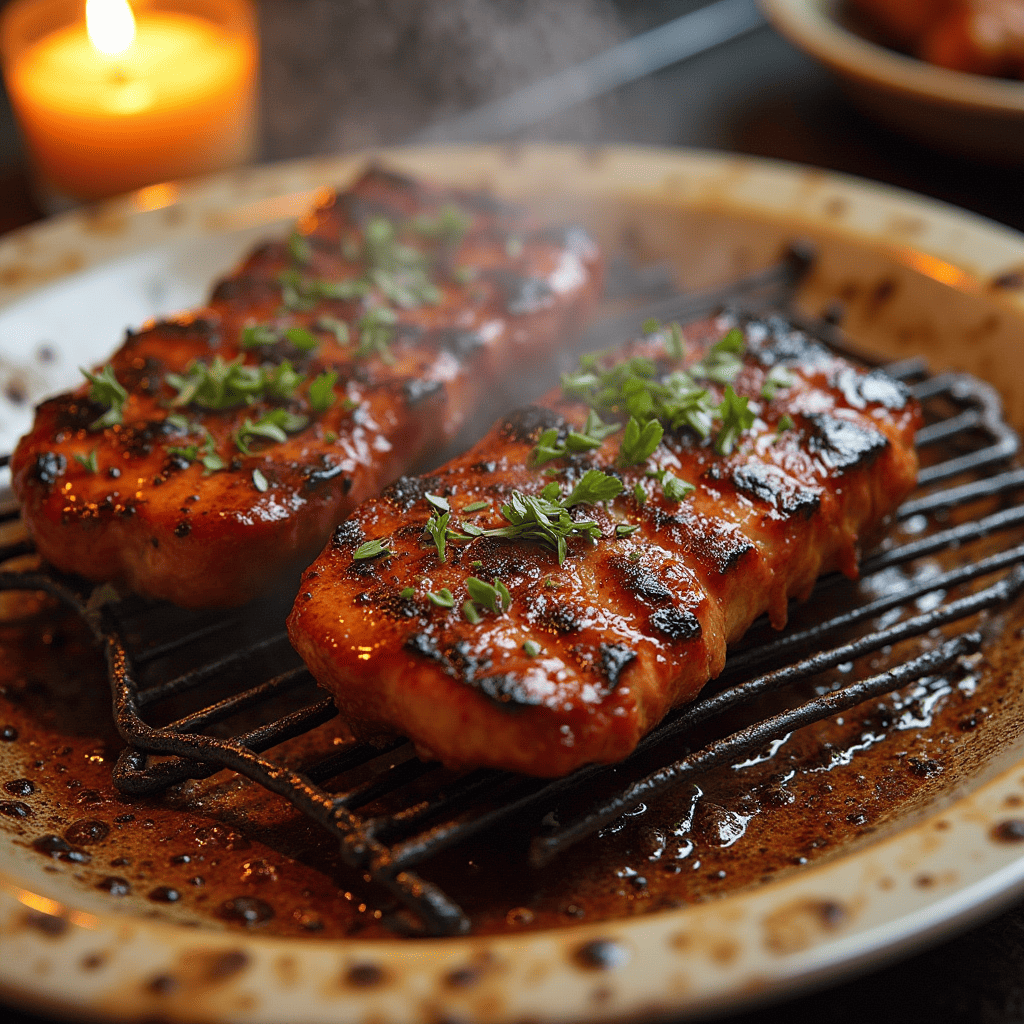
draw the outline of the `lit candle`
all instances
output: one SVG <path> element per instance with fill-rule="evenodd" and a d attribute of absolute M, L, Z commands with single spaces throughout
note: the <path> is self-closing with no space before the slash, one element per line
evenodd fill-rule
<path fill-rule="evenodd" d="M 252 151 L 257 57 L 253 33 L 235 31 L 218 19 L 190 13 L 203 5 L 192 3 L 189 11 L 161 8 L 140 8 L 134 15 L 126 0 L 86 0 L 86 19 L 57 27 L 12 54 L 9 45 L 5 72 L 8 91 L 40 179 L 49 188 L 78 199 L 93 200 L 150 184 L 231 166 L 247 160 Z M 19 9 L 48 0 L 21 0 L 9 14 L 16 15 Z M 226 7 L 223 1 L 209 4 L 210 11 Z M 239 0 L 229 0 L 227 7 L 240 8 Z"/>

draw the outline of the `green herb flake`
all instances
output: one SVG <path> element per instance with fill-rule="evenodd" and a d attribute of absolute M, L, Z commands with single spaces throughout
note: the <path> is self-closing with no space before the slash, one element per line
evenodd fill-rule
<path fill-rule="evenodd" d="M 490 506 L 490 502 L 486 501 L 476 501 L 478 502 L 473 502 L 466 506 L 461 510 L 463 514 L 467 514 L 477 512 L 487 508 Z"/>
<path fill-rule="evenodd" d="M 677 361 L 681 361 L 685 355 L 685 348 L 683 339 L 682 330 L 678 322 L 672 322 L 668 327 L 668 334 L 665 342 L 666 350 L 670 356 Z"/>
<path fill-rule="evenodd" d="M 722 425 L 716 437 L 714 445 L 717 454 L 726 456 L 732 453 L 743 430 L 747 429 L 755 422 L 755 414 L 749 407 L 749 400 L 744 396 L 738 396 L 730 385 L 726 387 L 724 397 L 719 409 Z"/>
<path fill-rule="evenodd" d="M 296 348 L 305 353 L 309 353 L 316 349 L 319 343 L 315 335 L 307 329 L 299 326 L 293 326 L 286 330 L 284 336 L 287 341 Z"/>
<path fill-rule="evenodd" d="M 633 491 L 634 498 L 641 507 L 645 506 L 647 499 L 647 494 L 640 481 L 637 481 L 634 486 Z"/>
<path fill-rule="evenodd" d="M 584 475 L 564 502 L 566 508 L 572 507 L 579 504 L 594 504 L 613 499 L 623 490 L 623 484 L 618 478 L 611 476 L 600 471 L 591 469 Z"/>
<path fill-rule="evenodd" d="M 246 418 L 241 426 L 234 432 L 234 439 L 237 447 L 243 454 L 250 455 L 250 445 L 256 438 L 281 443 L 287 441 L 287 435 L 304 429 L 309 423 L 308 417 L 279 408 L 271 410 L 255 421 Z"/>
<path fill-rule="evenodd" d="M 626 537 L 631 535 L 639 529 L 639 525 L 627 524 L 616 524 L 616 537 Z"/>
<path fill-rule="evenodd" d="M 450 505 L 448 501 L 445 497 L 426 492 L 424 496 L 429 505 L 439 513 L 450 512 Z"/>
<path fill-rule="evenodd" d="M 412 587 L 405 587 L 399 592 L 399 597 L 405 600 L 412 599 L 415 595 L 415 589 Z"/>
<path fill-rule="evenodd" d="M 523 642 L 522 647 L 523 651 L 530 657 L 536 657 L 540 654 L 542 649 L 539 643 L 531 639 L 529 639 Z"/>
<path fill-rule="evenodd" d="M 89 430 L 93 431 L 103 429 L 123 422 L 123 411 L 128 398 L 128 393 L 124 386 L 119 383 L 111 364 L 107 364 L 96 375 L 80 367 L 80 371 L 91 384 L 88 395 L 90 401 L 106 409 L 104 413 L 89 425 Z"/>
<path fill-rule="evenodd" d="M 653 452 L 661 441 L 664 434 L 664 428 L 658 419 L 651 419 L 642 426 L 635 417 L 631 417 L 625 429 L 616 463 L 620 468 L 643 463 Z"/>
<path fill-rule="evenodd" d="M 345 346 L 349 344 L 350 336 L 348 325 L 344 322 L 334 317 L 324 315 L 317 318 L 313 325 L 314 329 L 330 334 L 335 338 L 340 345 Z"/>
<path fill-rule="evenodd" d="M 428 592 L 426 596 L 436 606 L 448 609 L 454 607 L 455 602 L 451 591 L 447 588 L 442 588 L 438 593 Z"/>
<path fill-rule="evenodd" d="M 446 544 L 448 533 L 448 524 L 452 513 L 448 512 L 439 515 L 436 509 L 425 524 L 425 529 L 432 539 L 436 548 L 439 561 L 443 563 L 446 561 Z"/>
<path fill-rule="evenodd" d="M 461 606 L 463 614 L 466 620 L 472 624 L 477 624 L 482 620 L 482 616 L 474 603 L 470 600 L 465 600 Z"/>
<path fill-rule="evenodd" d="M 785 414 L 778 420 L 776 431 L 777 436 L 780 436 L 783 432 L 794 428 L 795 424 L 792 418 L 789 414 Z"/>
<path fill-rule="evenodd" d="M 280 335 L 277 330 L 267 325 L 256 324 L 247 326 L 242 330 L 240 337 L 240 344 L 243 349 L 272 346 L 280 341 Z"/>
<path fill-rule="evenodd" d="M 677 502 L 681 501 L 695 490 L 695 486 L 686 481 L 679 478 L 670 472 L 666 472 L 661 479 L 662 489 L 666 499 L 673 502 Z"/>
<path fill-rule="evenodd" d="M 488 609 L 496 615 L 500 615 L 508 611 L 512 601 L 510 593 L 504 583 L 499 579 L 495 577 L 493 586 L 474 576 L 469 576 L 466 581 L 467 589 L 471 598 L 475 603 Z"/>
<path fill-rule="evenodd" d="M 338 378 L 338 372 L 334 370 L 323 370 L 310 384 L 308 395 L 309 406 L 314 412 L 321 413 L 325 412 L 333 406 L 337 399 L 333 390 Z M 331 440 L 337 440 L 335 435 Z"/>
<path fill-rule="evenodd" d="M 361 317 L 358 324 L 359 343 L 355 355 L 361 359 L 376 355 L 386 364 L 391 365 L 395 361 L 389 347 L 396 335 L 397 315 L 394 310 L 383 306 L 376 306 Z"/>
<path fill-rule="evenodd" d="M 648 336 L 654 335 L 660 332 L 662 324 L 657 318 L 648 318 L 643 323 L 641 329 L 643 335 Z"/>
<path fill-rule="evenodd" d="M 391 553 L 388 549 L 389 540 L 371 540 L 366 542 L 361 545 L 354 551 L 353 556 L 354 560 L 365 560 L 375 558 L 382 555 L 390 555 Z"/>
<path fill-rule="evenodd" d="M 481 560 L 475 560 L 471 562 L 471 568 L 481 568 L 483 564 Z"/>
<path fill-rule="evenodd" d="M 87 455 L 76 454 L 73 459 L 82 466 L 85 471 L 91 474 L 95 474 L 98 472 L 97 455 L 97 448 L 93 448 Z"/>
<path fill-rule="evenodd" d="M 288 240 L 288 248 L 289 256 L 295 264 L 302 266 L 307 266 L 312 262 L 313 256 L 313 249 L 308 239 L 298 231 L 293 231 Z"/>
<path fill-rule="evenodd" d="M 546 579 L 544 586 L 548 589 L 557 589 L 560 587 L 560 583 L 550 577 Z"/>
<path fill-rule="evenodd" d="M 252 470 L 252 481 L 258 492 L 266 492 L 269 488 L 269 484 L 265 476 L 260 469 L 256 468 Z"/>
<path fill-rule="evenodd" d="M 796 382 L 796 378 L 781 364 L 774 365 L 765 378 L 760 391 L 761 398 L 767 401 L 772 401 L 778 392 L 792 387 Z"/>

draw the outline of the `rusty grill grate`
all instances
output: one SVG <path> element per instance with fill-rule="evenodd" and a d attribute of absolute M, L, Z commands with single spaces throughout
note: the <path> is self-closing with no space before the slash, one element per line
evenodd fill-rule
<path fill-rule="evenodd" d="M 902 535 L 862 562 L 862 579 L 950 552 L 953 564 L 939 575 L 926 574 L 865 603 L 853 584 L 835 575 L 821 579 L 814 594 L 838 609 L 810 625 L 764 639 L 755 626 L 753 638 L 731 654 L 724 675 L 696 701 L 674 712 L 619 766 L 590 766 L 553 783 L 484 769 L 459 776 L 418 760 L 404 740 L 383 749 L 351 743 L 335 746 L 330 733 L 314 731 L 337 716 L 332 701 L 321 694 L 289 645 L 283 627 L 287 605 L 270 603 L 224 614 L 188 612 L 135 598 L 118 599 L 108 587 L 96 588 L 48 569 L 0 571 L 0 589 L 45 590 L 80 612 L 106 651 L 117 728 L 128 743 L 114 770 L 114 782 L 126 793 L 141 795 L 231 768 L 286 799 L 338 838 L 344 862 L 378 885 L 382 904 L 398 909 L 387 918 L 397 930 L 436 935 L 464 933 L 470 925 L 457 903 L 414 869 L 439 852 L 528 811 L 536 823 L 530 858 L 536 867 L 668 788 L 764 746 L 766 742 L 948 668 L 982 643 L 971 619 L 981 611 L 1005 605 L 1024 590 L 1024 507 L 1014 507 L 1014 494 L 1024 487 L 1024 470 L 1012 466 L 1019 439 L 1002 418 L 999 400 L 992 387 L 964 374 L 927 375 L 923 363 L 912 359 L 886 368 L 909 385 L 926 410 L 927 424 L 916 438 L 924 463 L 917 491 L 897 512 Z M 686 736 L 741 706 L 941 627 L 946 639 L 883 670 L 791 705 L 689 751 Z M 662 302 L 605 325 L 605 340 L 623 336 L 646 317 L 694 319 L 726 304 L 748 311 L 783 308 L 808 259 L 798 250 L 779 266 L 715 293 Z M 834 325 L 788 316 L 789 321 L 848 356 L 859 358 Z M 34 549 L 21 541 L 0 547 L 0 565 Z M 305 754 L 281 745 L 304 736 Z"/>

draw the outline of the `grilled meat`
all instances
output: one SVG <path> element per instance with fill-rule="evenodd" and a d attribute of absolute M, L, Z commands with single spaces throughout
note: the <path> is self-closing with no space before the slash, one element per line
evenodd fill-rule
<path fill-rule="evenodd" d="M 877 528 L 914 485 L 917 465 L 913 439 L 921 414 L 903 387 L 878 371 L 863 373 L 779 321 L 747 324 L 744 351 L 729 356 L 742 335 L 713 320 L 687 330 L 689 376 L 679 375 L 679 341 L 662 331 L 620 351 L 619 371 L 600 361 L 570 380 L 564 391 L 502 420 L 475 448 L 428 477 L 401 480 L 354 511 L 305 575 L 288 626 L 293 643 L 355 731 L 368 739 L 397 733 L 412 738 L 421 756 L 458 768 L 492 766 L 540 776 L 558 776 L 588 763 L 623 759 L 670 708 L 693 698 L 724 666 L 726 651 L 763 612 L 781 629 L 790 599 L 807 597 L 820 573 L 836 568 L 855 576 L 858 539 Z M 641 428 L 651 395 L 670 425 L 657 445 L 657 426 Z M 636 426 L 617 430 L 609 409 L 637 412 Z"/>
<path fill-rule="evenodd" d="M 59 569 L 125 585 L 138 593 L 194 607 L 245 603 L 287 570 L 305 567 L 350 509 L 449 440 L 498 380 L 516 362 L 549 350 L 584 319 L 600 292 L 602 261 L 583 230 L 539 228 L 523 211 L 484 194 L 434 188 L 379 170 L 370 170 L 345 193 L 328 195 L 287 241 L 263 245 L 214 289 L 209 306 L 130 334 L 110 363 L 79 389 L 44 402 L 12 458 L 13 483 L 27 524 L 43 557 Z"/>

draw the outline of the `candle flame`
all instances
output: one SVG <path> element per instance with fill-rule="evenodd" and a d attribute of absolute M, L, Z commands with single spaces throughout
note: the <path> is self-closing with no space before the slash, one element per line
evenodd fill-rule
<path fill-rule="evenodd" d="M 125 52 L 131 45 L 135 36 L 135 20 L 127 0 L 86 0 L 85 14 L 88 37 L 95 48 L 108 56 L 116 56 Z"/>

